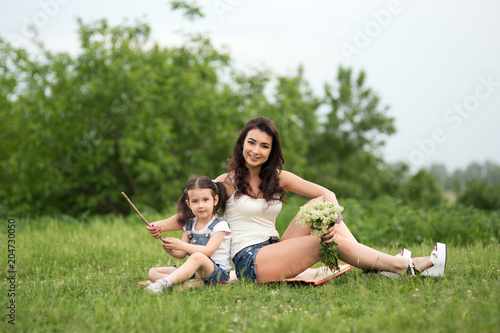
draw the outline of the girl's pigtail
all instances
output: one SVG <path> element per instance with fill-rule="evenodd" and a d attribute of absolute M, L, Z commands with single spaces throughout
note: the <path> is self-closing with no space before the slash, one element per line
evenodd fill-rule
<path fill-rule="evenodd" d="M 214 180 L 214 185 L 215 189 L 214 193 L 219 196 L 219 199 L 217 204 L 214 208 L 214 210 L 219 216 L 223 216 L 226 208 L 226 203 L 228 199 L 228 197 L 226 189 L 223 183 L 221 182 L 215 182 Z"/>
<path fill-rule="evenodd" d="M 183 226 L 187 223 L 188 219 L 194 217 L 193 213 L 185 201 L 189 199 L 188 198 L 187 191 L 184 191 L 184 192 L 179 199 L 177 207 L 177 211 L 180 215 L 180 217 L 178 217 L 178 223 L 182 226 Z"/>

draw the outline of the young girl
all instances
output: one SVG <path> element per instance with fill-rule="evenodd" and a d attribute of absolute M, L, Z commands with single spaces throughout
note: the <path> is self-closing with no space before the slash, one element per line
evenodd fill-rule
<path fill-rule="evenodd" d="M 220 217 L 224 214 L 227 198 L 225 186 L 221 183 L 216 182 L 207 177 L 192 177 L 188 182 L 185 190 L 178 203 L 178 222 L 183 228 L 183 234 L 182 239 L 167 237 L 163 239 L 162 248 L 174 258 L 183 259 L 186 254 L 190 255 L 186 262 L 180 267 L 160 267 L 152 268 L 149 272 L 149 278 L 152 283 L 147 288 L 148 292 L 155 293 L 162 292 L 166 289 L 189 279 L 195 274 L 207 284 L 216 284 L 222 281 L 228 281 L 230 271 L 232 267 L 230 260 L 231 233 L 226 219 Z"/>

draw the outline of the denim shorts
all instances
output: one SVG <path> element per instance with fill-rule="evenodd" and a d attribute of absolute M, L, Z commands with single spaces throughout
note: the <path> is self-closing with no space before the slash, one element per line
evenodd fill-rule
<path fill-rule="evenodd" d="M 233 258 L 233 262 L 235 266 L 236 274 L 239 280 L 246 280 L 254 282 L 257 280 L 257 274 L 255 262 L 256 256 L 260 249 L 266 246 L 279 241 L 278 239 L 271 238 L 264 242 L 246 247 L 238 252 Z"/>
<path fill-rule="evenodd" d="M 209 284 L 215 285 L 221 282 L 227 282 L 229 279 L 229 272 L 226 271 L 222 269 L 219 265 L 214 262 L 214 269 L 212 273 L 209 278 L 205 279 L 203 279 L 204 283 L 208 285 Z M 210 258 L 212 262 L 214 261 Z"/>

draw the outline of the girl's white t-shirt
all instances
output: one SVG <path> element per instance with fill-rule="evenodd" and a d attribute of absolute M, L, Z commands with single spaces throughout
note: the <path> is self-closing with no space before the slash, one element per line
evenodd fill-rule
<path fill-rule="evenodd" d="M 223 240 L 219 247 L 210 257 L 214 262 L 220 266 L 223 270 L 228 271 L 232 270 L 232 265 L 230 261 L 231 240 L 232 236 L 229 226 L 228 221 L 222 220 L 215 225 L 212 232 L 212 235 L 218 232 L 223 232 L 230 233 L 225 235 Z M 191 233 L 196 234 L 207 234 L 209 231 L 208 227 L 213 221 L 218 216 L 214 216 L 214 218 L 208 222 L 204 228 L 200 230 L 196 230 L 197 217 L 193 217 L 193 223 Z M 186 232 L 185 225 L 183 228 L 184 232 Z"/>

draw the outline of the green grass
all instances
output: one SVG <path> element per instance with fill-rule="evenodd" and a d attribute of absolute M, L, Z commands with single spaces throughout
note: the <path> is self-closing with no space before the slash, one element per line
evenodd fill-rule
<path fill-rule="evenodd" d="M 377 275 L 370 277 L 355 269 L 318 287 L 288 285 L 283 283 L 262 285 L 239 283 L 186 291 L 176 290 L 160 295 L 150 295 L 135 282 L 147 279 L 147 272 L 152 266 L 180 264 L 162 251 L 160 241 L 152 239 L 146 231 L 143 223 L 135 215 L 125 219 L 116 217 L 98 218 L 82 223 L 63 218 L 45 218 L 35 221 L 16 221 L 16 262 L 18 274 L 16 284 L 16 328 L 7 323 L 6 308 L 11 298 L 6 294 L 10 284 L 6 279 L 1 281 L 0 305 L 3 311 L 0 332 L 84 332 L 95 331 L 118 332 L 377 332 L 457 332 L 495 332 L 500 326 L 500 244 L 490 238 L 465 245 L 458 242 L 448 244 L 448 267 L 446 276 L 442 279 L 404 277 L 399 280 L 390 280 Z M 428 255 L 432 244 L 430 240 L 406 245 L 416 255 Z M 0 234 L 2 268 L 7 266 L 7 234 L 4 228 Z M 376 248 L 395 254 L 400 249 L 392 243 Z"/>

